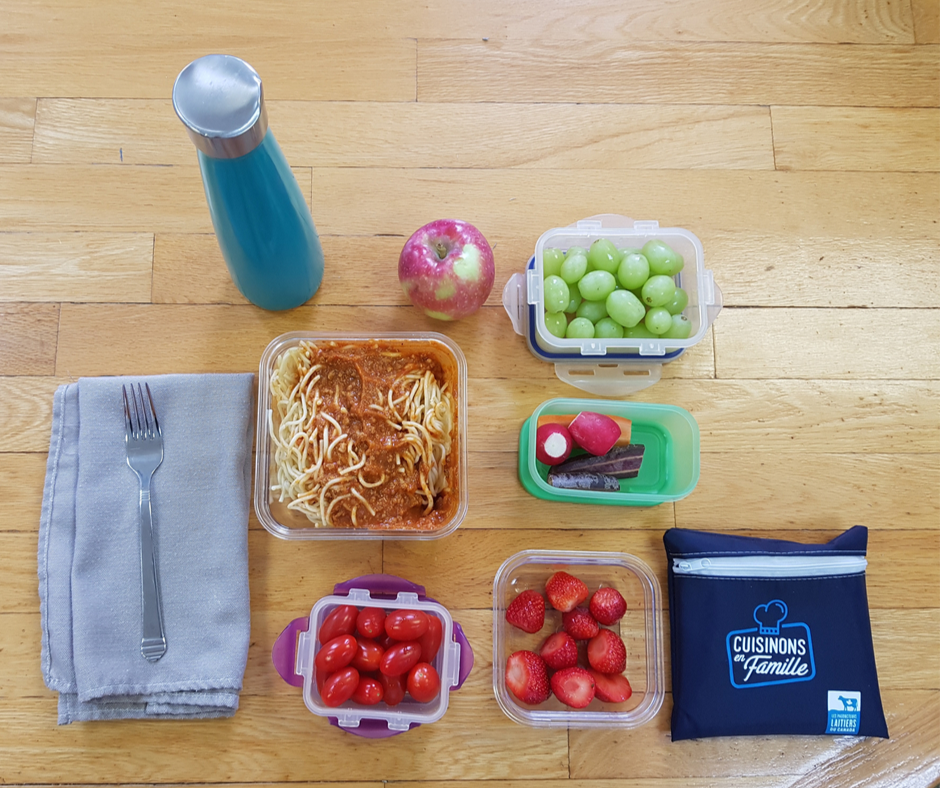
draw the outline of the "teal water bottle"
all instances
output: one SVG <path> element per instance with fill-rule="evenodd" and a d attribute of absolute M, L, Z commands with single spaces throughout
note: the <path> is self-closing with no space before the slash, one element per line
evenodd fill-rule
<path fill-rule="evenodd" d="M 323 274 L 323 258 L 321 246 L 306 201 L 273 133 L 269 129 L 260 76 L 249 64 L 232 55 L 209 55 L 191 62 L 179 75 L 173 87 L 173 106 L 195 145 L 212 222 L 231 277 L 241 293 L 255 305 L 268 310 L 286 310 L 303 304 L 318 290 Z"/>

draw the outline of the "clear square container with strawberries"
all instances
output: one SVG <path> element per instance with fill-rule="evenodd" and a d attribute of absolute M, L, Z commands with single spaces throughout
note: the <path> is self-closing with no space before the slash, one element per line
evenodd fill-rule
<path fill-rule="evenodd" d="M 627 553 L 527 550 L 508 558 L 497 572 L 494 583 L 494 633 L 493 676 L 494 690 L 499 706 L 511 720 L 535 727 L 608 728 L 637 728 L 653 719 L 662 706 L 665 691 L 661 592 L 657 578 L 643 561 Z"/>

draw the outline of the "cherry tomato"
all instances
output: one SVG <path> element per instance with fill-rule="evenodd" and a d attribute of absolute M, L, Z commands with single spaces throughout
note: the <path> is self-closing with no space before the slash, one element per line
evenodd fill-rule
<path fill-rule="evenodd" d="M 380 674 L 379 679 L 384 689 L 384 699 L 386 704 L 391 707 L 397 705 L 404 699 L 406 691 L 406 679 L 405 675 L 391 676 Z"/>
<path fill-rule="evenodd" d="M 316 668 L 315 671 L 315 679 L 316 685 L 318 692 L 322 695 L 324 683 L 331 674 L 327 671 Z"/>
<path fill-rule="evenodd" d="M 421 662 L 412 667 L 407 678 L 407 690 L 416 701 L 423 703 L 429 702 L 439 695 L 441 684 L 439 675 L 433 666 L 425 662 Z"/>
<path fill-rule="evenodd" d="M 385 625 L 385 630 L 390 637 L 398 641 L 408 641 L 415 640 L 423 635 L 428 630 L 428 616 L 425 612 L 418 610 L 398 610 L 386 616 Z"/>
<path fill-rule="evenodd" d="M 421 662 L 432 663 L 440 648 L 443 636 L 443 625 L 440 619 L 436 615 L 428 614 L 428 628 L 426 632 L 417 639 L 421 647 Z"/>
<path fill-rule="evenodd" d="M 358 613 L 356 624 L 356 629 L 359 634 L 367 638 L 376 638 L 384 634 L 386 614 L 382 608 L 366 607 Z"/>
<path fill-rule="evenodd" d="M 350 635 L 341 635 L 324 644 L 317 653 L 314 661 L 317 668 L 328 672 L 334 672 L 349 665 L 358 652 L 358 644 L 355 638 Z"/>
<path fill-rule="evenodd" d="M 359 675 L 356 669 L 351 667 L 346 667 L 329 676 L 325 683 L 321 696 L 326 706 L 333 707 L 339 706 L 351 697 L 358 687 L 359 681 Z"/>
<path fill-rule="evenodd" d="M 387 633 L 386 633 L 375 639 L 376 641 L 385 651 L 397 642 L 397 641 L 389 637 Z"/>
<path fill-rule="evenodd" d="M 358 648 L 356 653 L 351 662 L 352 666 L 361 672 L 377 671 L 380 666 L 382 657 L 385 651 L 379 644 L 374 641 L 363 638 L 358 640 Z"/>
<path fill-rule="evenodd" d="M 357 703 L 365 705 L 374 705 L 378 703 L 383 699 L 385 691 L 383 685 L 377 680 L 370 678 L 360 678 L 358 685 L 351 697 Z"/>
<path fill-rule="evenodd" d="M 386 675 L 396 676 L 405 674 L 420 660 L 421 649 L 420 645 L 414 641 L 393 644 L 383 655 L 380 664 L 380 671 Z"/>
<path fill-rule="evenodd" d="M 357 607 L 350 605 L 340 605 L 328 614 L 321 626 L 318 635 L 319 643 L 324 644 L 341 635 L 350 635 L 354 634 L 358 611 Z"/>

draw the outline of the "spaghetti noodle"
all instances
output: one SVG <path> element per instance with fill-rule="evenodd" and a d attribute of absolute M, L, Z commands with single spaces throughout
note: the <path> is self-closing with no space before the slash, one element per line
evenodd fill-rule
<path fill-rule="evenodd" d="M 456 403 L 452 385 L 446 382 L 442 365 L 430 352 L 401 351 L 388 342 L 372 341 L 366 344 L 320 343 L 302 342 L 277 357 L 270 382 L 272 406 L 269 416 L 274 453 L 275 478 L 270 488 L 289 509 L 300 511 L 318 527 L 409 529 L 431 530 L 440 527 L 456 509 Z"/>

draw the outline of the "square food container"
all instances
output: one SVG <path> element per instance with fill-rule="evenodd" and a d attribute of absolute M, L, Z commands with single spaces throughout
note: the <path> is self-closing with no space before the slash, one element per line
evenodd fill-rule
<path fill-rule="evenodd" d="M 700 449 L 698 424 L 689 412 L 677 406 L 623 401 L 558 398 L 541 403 L 524 423 L 520 432 L 519 447 L 519 476 L 524 487 L 531 495 L 545 500 L 623 506 L 652 506 L 686 497 L 693 491 L 698 482 L 700 471 Z M 536 435 L 539 416 L 574 414 L 587 411 L 626 418 L 632 421 L 631 444 L 642 444 L 645 448 L 639 474 L 636 478 L 619 480 L 621 490 L 608 492 L 556 488 L 547 481 L 549 467 L 536 459 Z"/>
<path fill-rule="evenodd" d="M 282 631 L 272 649 L 272 661 L 277 671 L 288 684 L 301 687 L 305 706 L 315 715 L 326 717 L 339 728 L 366 738 L 383 738 L 407 731 L 419 725 L 433 723 L 442 717 L 448 708 L 450 693 L 460 688 L 472 669 L 473 653 L 460 625 L 454 621 L 446 607 L 426 596 L 424 587 L 391 575 L 368 575 L 337 584 L 332 595 L 318 599 L 308 616 L 295 619 Z M 442 625 L 442 643 L 432 663 L 441 679 L 441 688 L 437 698 L 425 703 L 416 702 L 409 694 L 395 707 L 382 702 L 369 707 L 349 700 L 337 707 L 326 706 L 317 688 L 315 658 L 321 647 L 317 635 L 326 617 L 339 605 L 352 605 L 359 608 L 378 607 L 390 613 L 396 610 L 420 610 L 439 619 Z"/>
<path fill-rule="evenodd" d="M 518 723 L 535 727 L 605 728 L 636 728 L 651 721 L 662 707 L 665 691 L 661 591 L 656 577 L 648 566 L 638 558 L 625 553 L 527 550 L 516 554 L 504 562 L 495 576 L 493 599 L 494 620 L 493 683 L 498 704 L 508 717 Z M 506 666 L 509 656 L 519 650 L 537 651 L 548 636 L 562 629 L 562 614 L 546 603 L 546 620 L 541 632 L 529 634 L 506 622 L 506 608 L 520 592 L 531 589 L 544 595 L 546 581 L 557 571 L 565 571 L 586 583 L 591 594 L 604 585 L 618 590 L 626 600 L 627 610 L 622 619 L 609 627 L 624 640 L 627 654 L 625 675 L 632 687 L 632 696 L 622 704 L 607 703 L 595 698 L 584 710 L 566 707 L 554 695 L 540 705 L 524 704 L 506 687 Z"/>
<path fill-rule="evenodd" d="M 447 336 L 432 332 L 390 332 L 370 335 L 329 333 L 290 332 L 277 337 L 265 349 L 259 365 L 254 496 L 254 506 L 259 521 L 271 534 L 287 540 L 318 539 L 410 539 L 426 540 L 443 537 L 457 529 L 465 517 L 468 509 L 467 458 L 467 366 L 465 357 L 457 344 Z M 405 352 L 427 352 L 441 364 L 445 381 L 456 398 L 456 422 L 452 430 L 451 462 L 455 463 L 452 488 L 446 493 L 446 517 L 429 529 L 412 528 L 318 527 L 301 511 L 289 508 L 271 489 L 271 480 L 276 477 L 274 445 L 270 433 L 276 416 L 272 409 L 272 397 L 269 384 L 277 360 L 281 353 L 298 346 L 303 342 L 365 348 L 377 342 L 384 348 L 391 348 Z"/>
<path fill-rule="evenodd" d="M 704 269 L 704 252 L 700 239 L 684 228 L 661 228 L 657 221 L 636 221 L 624 216 L 605 214 L 580 221 L 568 227 L 550 229 L 540 236 L 525 272 L 513 274 L 504 287 L 502 302 L 516 332 L 524 336 L 530 351 L 539 359 L 553 363 L 557 377 L 564 382 L 590 393 L 606 396 L 623 396 L 650 386 L 660 380 L 663 364 L 672 361 L 701 340 L 722 309 L 722 297 L 711 270 Z M 543 252 L 547 247 L 565 250 L 575 245 L 587 248 L 599 238 L 609 239 L 618 247 L 642 247 L 648 240 L 661 239 L 684 257 L 684 269 L 674 277 L 678 285 L 687 291 L 690 300 L 683 313 L 692 322 L 691 335 L 686 339 L 580 339 L 555 337 L 546 329 L 542 294 L 543 270 Z"/>

